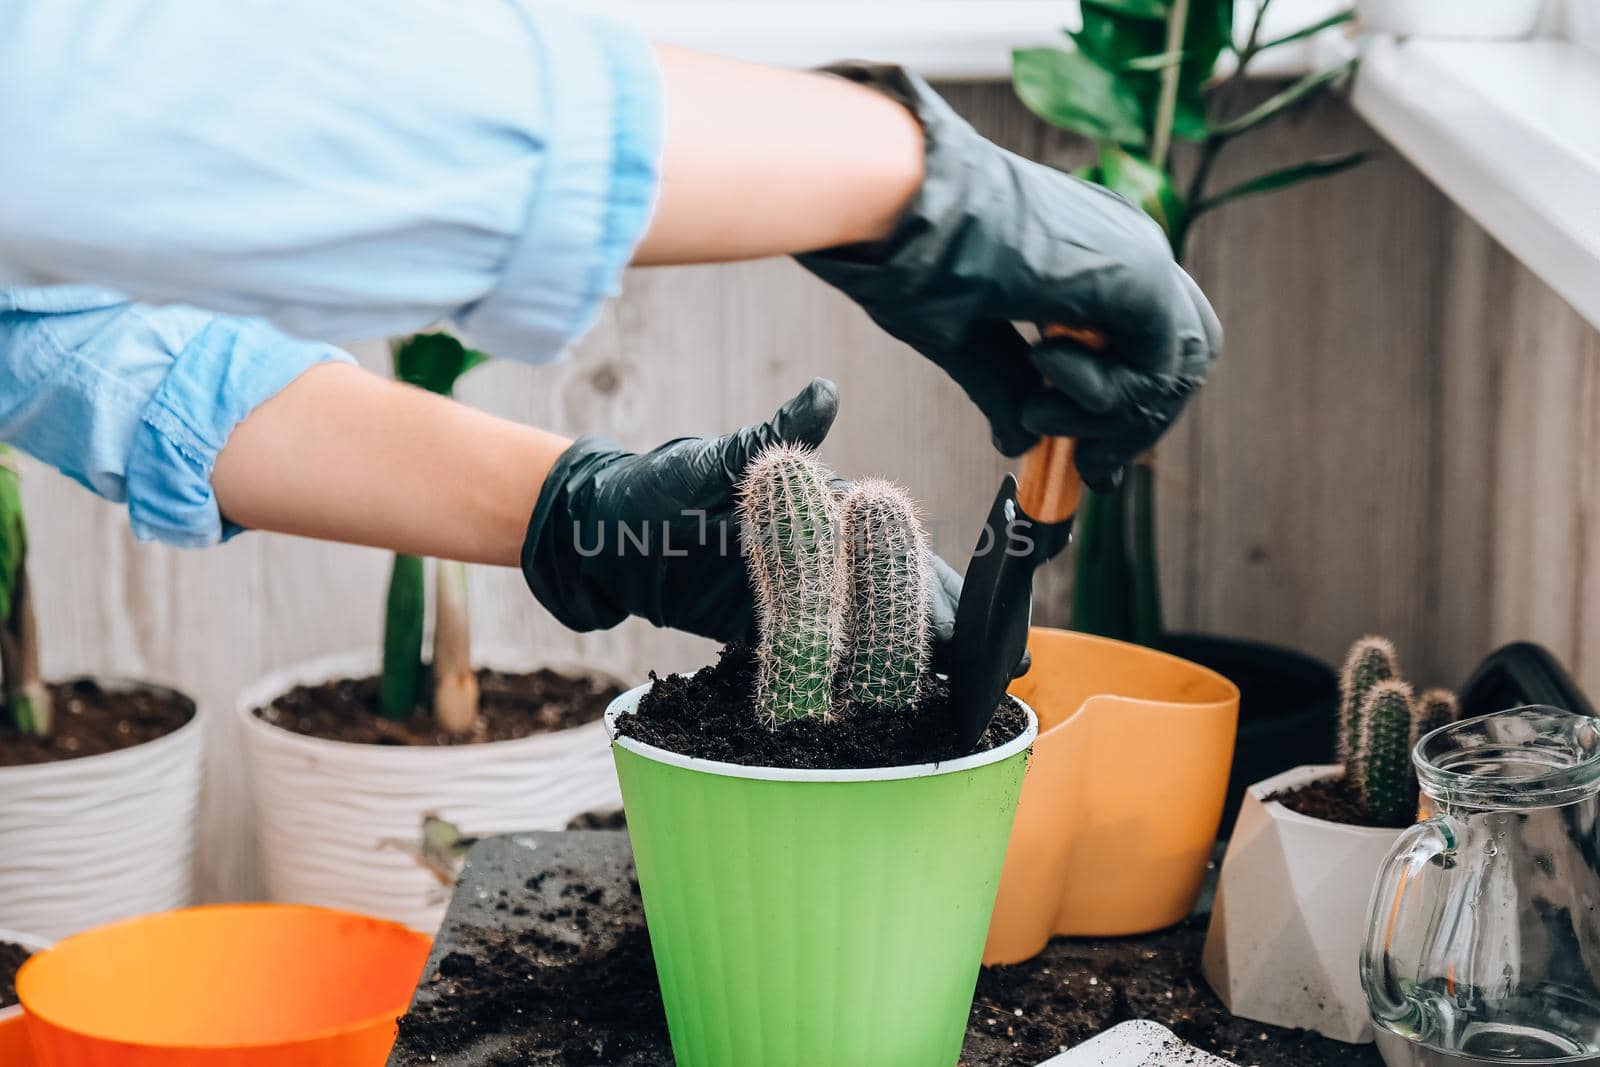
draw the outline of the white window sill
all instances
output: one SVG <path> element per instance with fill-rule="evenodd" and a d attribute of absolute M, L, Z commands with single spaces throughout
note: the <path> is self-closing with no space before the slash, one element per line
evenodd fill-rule
<path fill-rule="evenodd" d="M 1554 41 L 1478 43 L 1467 42 L 1371 40 L 1351 95 L 1355 109 L 1436 185 L 1593 324 L 1600 328 L 1600 123 L 1595 120 L 1600 94 L 1600 55 L 1576 45 Z"/>

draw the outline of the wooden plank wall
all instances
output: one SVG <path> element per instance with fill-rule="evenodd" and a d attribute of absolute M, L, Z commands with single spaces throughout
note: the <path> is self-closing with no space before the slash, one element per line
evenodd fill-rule
<path fill-rule="evenodd" d="M 1392 154 L 1353 176 L 1233 208 L 1198 231 L 1193 265 L 1229 327 L 1230 347 L 1211 387 L 1161 451 L 1161 536 L 1172 625 L 1279 640 L 1330 657 L 1366 630 L 1394 634 L 1420 681 L 1455 681 L 1491 644 L 1520 635 L 1546 640 L 1599 693 L 1600 540 L 1588 517 L 1600 480 L 1594 428 L 1600 337 Z M 638 272 L 572 361 L 537 370 L 506 362 L 476 371 L 462 386 L 468 402 L 571 433 L 603 431 L 639 448 L 760 418 L 817 373 L 840 381 L 845 405 L 826 456 L 846 474 L 881 473 L 904 481 L 925 504 L 944 552 L 960 560 L 1005 465 L 988 451 L 984 423 L 943 376 L 879 334 L 858 312 L 785 261 L 727 267 Z M 201 892 L 208 900 L 257 892 L 245 785 L 228 714 L 236 691 L 264 672 L 303 658 L 376 643 L 386 560 L 380 553 L 253 534 L 206 553 L 132 545 L 123 512 L 32 466 L 27 481 L 49 672 L 109 671 L 171 681 L 199 696 L 213 727 Z M 632 624 L 586 638 L 563 633 L 531 600 L 516 573 L 475 570 L 473 608 L 481 641 L 543 650 L 555 658 L 587 657 L 627 676 L 704 661 L 705 644 Z M 1281 161 L 1375 139 L 1341 104 L 1328 104 L 1240 148 L 1226 170 L 1240 177 Z M 1085 158 L 1085 146 L 1043 128 L 1017 108 L 1005 86 L 960 86 L 951 94 L 982 129 L 1020 151 L 1066 166 Z M 1063 618 L 1067 567 L 1058 564 L 1040 585 L 1042 618 Z M 381 368 L 382 350 L 368 347 L 362 357 Z"/>

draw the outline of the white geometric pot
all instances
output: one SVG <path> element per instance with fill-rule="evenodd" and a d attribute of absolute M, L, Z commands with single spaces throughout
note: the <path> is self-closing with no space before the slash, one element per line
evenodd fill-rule
<path fill-rule="evenodd" d="M 1368 1007 L 1358 978 L 1358 961 L 1366 930 L 1367 907 L 1381 867 L 1401 830 L 1348 826 L 1299 814 L 1265 797 L 1343 773 L 1338 765 L 1298 767 L 1249 788 L 1225 857 L 1202 959 L 1203 974 L 1233 1015 L 1279 1026 L 1314 1030 L 1332 1039 L 1363 1044 L 1373 1040 Z"/>
<path fill-rule="evenodd" d="M 270 724 L 252 713 L 296 686 L 376 674 L 381 662 L 378 650 L 327 657 L 268 675 L 240 695 L 237 708 L 251 768 L 265 879 L 271 899 L 348 910 L 398 921 L 429 933 L 438 929 L 450 892 L 416 857 L 424 818 L 432 813 L 472 835 L 563 829 L 570 819 L 589 810 L 621 808 L 621 797 L 603 721 L 514 740 L 446 747 L 420 747 L 359 744 L 304 736 Z M 607 677 L 587 667 L 531 661 L 527 652 L 488 650 L 478 661 L 503 670 L 530 670 L 546 666 Z"/>
<path fill-rule="evenodd" d="M 1443 39 L 1509 40 L 1529 37 L 1537 27 L 1545 4 L 1544 0 L 1357 0 L 1356 7 L 1360 28 L 1364 31 L 1398 36 Z"/>
<path fill-rule="evenodd" d="M 202 721 L 198 714 L 175 732 L 139 746 L 99 755 L 47 763 L 0 768 L 0 925 L 55 939 L 120 919 L 181 907 L 191 902 L 194 865 L 195 829 L 201 778 Z M 119 679 L 95 679 L 104 688 L 161 688 Z"/>

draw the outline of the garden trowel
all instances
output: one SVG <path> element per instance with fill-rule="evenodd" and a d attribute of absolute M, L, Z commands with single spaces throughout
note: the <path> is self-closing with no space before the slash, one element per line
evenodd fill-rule
<path fill-rule="evenodd" d="M 948 662 L 950 682 L 949 714 L 962 752 L 972 751 L 987 728 L 1028 644 L 1034 572 L 1068 545 L 1083 485 L 1074 463 L 1075 440 L 1061 437 L 1043 437 L 1023 458 L 1020 480 L 1007 473 L 993 504 L 965 576 Z M 1070 336 L 1098 348 L 1104 343 L 1098 334 L 1053 326 L 1046 329 L 1047 336 Z"/>

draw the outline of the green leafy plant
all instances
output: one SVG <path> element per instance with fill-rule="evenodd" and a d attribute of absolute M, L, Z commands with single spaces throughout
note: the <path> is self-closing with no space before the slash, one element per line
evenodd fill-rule
<path fill-rule="evenodd" d="M 15 454 L 10 449 L 0 445 L 0 672 L 3 676 L 5 708 L 12 727 L 21 732 L 48 737 L 52 727 L 52 701 L 40 673 L 38 633 L 28 569 L 28 539 Z"/>
<path fill-rule="evenodd" d="M 1264 17 L 1272 0 L 1263 0 L 1241 46 L 1234 43 L 1234 0 L 1081 0 L 1082 28 L 1069 34 L 1068 48 L 1025 48 L 1014 53 L 1014 87 L 1021 101 L 1042 119 L 1095 141 L 1098 160 L 1079 175 L 1115 190 L 1143 208 L 1165 230 L 1175 255 L 1182 262 L 1194 221 L 1227 204 L 1339 173 L 1363 162 L 1366 152 L 1349 152 L 1295 163 L 1215 192 L 1211 187 L 1215 164 L 1229 144 L 1321 96 L 1354 70 L 1354 61 L 1311 73 L 1253 107 L 1241 108 L 1238 101 L 1248 69 L 1260 55 L 1350 20 L 1352 13 L 1337 14 L 1273 39 L 1263 35 Z M 1116 492 L 1086 495 L 1079 517 L 1072 626 L 1076 629 L 1156 646 L 1162 642 L 1163 624 L 1155 555 L 1153 461 L 1145 456 Z M 1194 145 L 1181 167 L 1174 160 L 1175 141 Z M 1231 75 L 1214 77 L 1224 56 L 1234 59 Z"/>
<path fill-rule="evenodd" d="M 472 662 L 465 565 L 457 561 L 440 560 L 436 562 L 434 643 L 431 670 L 423 663 L 422 650 L 426 604 L 426 570 L 424 560 L 413 555 L 395 554 L 387 593 L 380 693 L 385 717 L 401 721 L 411 716 L 420 705 L 419 694 L 425 679 L 432 679 L 431 705 L 436 721 L 451 734 L 471 733 L 478 720 L 478 685 Z M 460 377 L 490 357 L 464 346 L 457 338 L 441 332 L 412 336 L 392 346 L 392 360 L 397 379 L 444 396 L 451 396 Z"/>
<path fill-rule="evenodd" d="M 828 472 L 808 450 L 785 446 L 765 448 L 748 467 L 741 494 L 740 509 L 746 559 L 756 598 L 759 625 L 757 707 L 773 726 L 801 718 L 826 718 L 832 707 L 834 680 L 845 644 L 844 609 L 846 586 L 838 533 L 839 503 Z"/>
<path fill-rule="evenodd" d="M 1419 795 L 1410 753 L 1421 736 L 1460 717 L 1455 695 L 1441 689 L 1431 689 L 1418 698 L 1402 676 L 1392 642 L 1380 637 L 1364 637 L 1350 648 L 1342 671 L 1339 731 L 1340 753 L 1349 783 L 1354 787 L 1368 816 L 1382 825 L 1402 826 L 1416 819 Z"/>
<path fill-rule="evenodd" d="M 908 708 L 916 702 L 931 649 L 931 556 L 927 536 L 912 498 L 901 487 L 880 479 L 863 479 L 852 488 L 843 504 L 843 532 L 848 565 L 849 645 L 843 680 L 844 693 L 848 700 L 876 708 L 894 710 Z"/>

